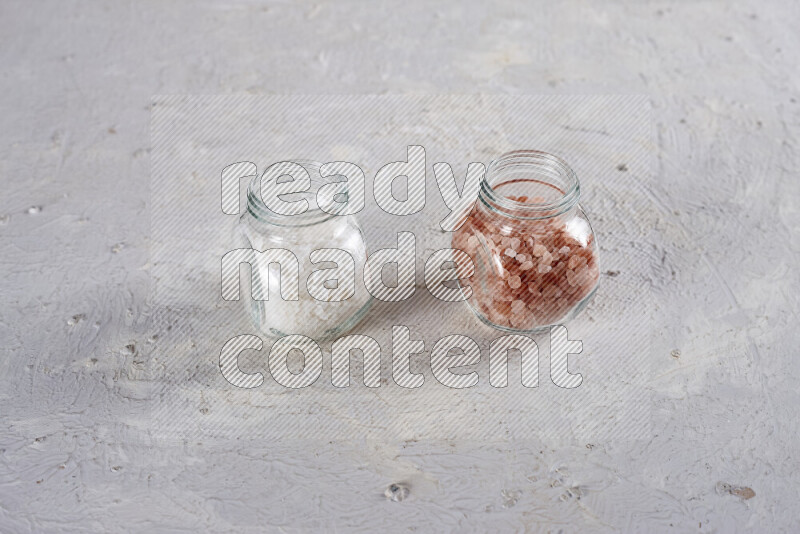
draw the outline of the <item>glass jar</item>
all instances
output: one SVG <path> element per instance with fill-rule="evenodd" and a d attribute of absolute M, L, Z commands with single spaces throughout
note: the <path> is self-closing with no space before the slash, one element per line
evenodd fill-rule
<path fill-rule="evenodd" d="M 302 214 L 280 215 L 268 209 L 261 198 L 261 176 L 251 179 L 247 193 L 247 209 L 239 219 L 235 232 L 236 241 L 241 247 L 262 251 L 269 249 L 286 249 L 293 253 L 299 261 L 299 300 L 282 300 L 280 288 L 282 283 L 279 264 L 255 261 L 252 267 L 252 286 L 259 285 L 268 296 L 268 300 L 256 300 L 246 293 L 243 300 L 255 327 L 268 337 L 275 338 L 293 334 L 300 334 L 316 340 L 325 340 L 341 335 L 353 327 L 366 315 L 372 299 L 362 283 L 355 283 L 363 277 L 363 269 L 368 253 L 363 232 L 354 215 L 337 215 L 321 210 L 317 204 L 317 192 L 324 185 L 336 182 L 335 177 L 321 178 L 319 162 L 294 160 L 309 172 L 312 187 L 306 192 L 281 195 L 288 202 L 304 199 L 308 201 L 309 209 Z M 353 272 L 348 274 L 347 280 L 338 280 L 338 284 L 352 284 L 353 294 L 344 300 L 327 300 L 316 298 L 309 293 L 306 283 L 311 284 L 309 276 L 312 271 L 334 266 L 324 260 L 311 263 L 311 252 L 321 249 L 339 249 L 348 252 L 354 261 Z M 336 196 L 338 204 L 345 204 L 347 200 L 346 187 Z"/>
<path fill-rule="evenodd" d="M 453 235 L 453 247 L 467 252 L 473 260 L 476 270 L 468 282 L 472 290 L 468 303 L 479 319 L 490 326 L 507 331 L 535 331 L 568 321 L 582 311 L 595 293 L 599 278 L 598 250 L 595 237 L 586 215 L 578 203 L 580 188 L 577 176 L 561 158 L 540 151 L 521 150 L 505 154 L 489 165 L 482 182 L 475 207 L 467 220 Z"/>

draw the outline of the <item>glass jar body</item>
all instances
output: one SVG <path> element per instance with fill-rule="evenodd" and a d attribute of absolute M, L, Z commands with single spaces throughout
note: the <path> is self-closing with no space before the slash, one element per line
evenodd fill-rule
<path fill-rule="evenodd" d="M 293 334 L 303 335 L 316 340 L 327 340 L 343 334 L 353 328 L 367 313 L 371 302 L 371 297 L 360 280 L 368 253 L 362 230 L 354 215 L 331 215 L 316 208 L 305 214 L 288 216 L 265 215 L 266 209 L 256 194 L 258 185 L 251 184 L 248 194 L 248 209 L 240 218 L 235 230 L 236 240 L 240 247 L 263 251 L 271 249 L 283 249 L 292 253 L 299 263 L 299 300 L 283 300 L 280 287 L 286 283 L 281 278 L 281 268 L 277 263 L 255 260 L 252 266 L 252 286 L 260 285 L 267 299 L 257 300 L 249 295 L 243 299 L 252 322 L 257 329 L 271 339 Z M 330 276 L 336 280 L 332 287 L 343 291 L 331 292 L 327 299 L 317 291 L 313 297 L 309 290 L 311 273 L 315 271 L 337 268 L 338 276 Z M 337 249 L 350 255 L 353 261 L 351 271 L 342 264 L 310 259 L 312 252 L 321 249 Z M 350 293 L 343 286 L 351 287 L 352 295 L 342 300 L 342 293 Z"/>
<path fill-rule="evenodd" d="M 508 331 L 535 331 L 568 321 L 582 311 L 595 293 L 600 273 L 596 239 L 586 214 L 577 203 L 579 193 L 577 179 L 573 179 L 576 195 L 562 189 L 570 186 L 553 180 L 542 190 L 544 180 L 533 168 L 525 169 L 525 162 L 515 166 L 514 172 L 491 172 L 498 167 L 493 163 L 488 170 L 475 208 L 469 218 L 453 235 L 453 247 L 466 251 L 474 261 L 475 271 L 469 282 L 472 294 L 467 301 L 478 318 L 489 326 Z M 543 191 L 552 198 L 526 196 L 526 192 L 540 195 Z"/>

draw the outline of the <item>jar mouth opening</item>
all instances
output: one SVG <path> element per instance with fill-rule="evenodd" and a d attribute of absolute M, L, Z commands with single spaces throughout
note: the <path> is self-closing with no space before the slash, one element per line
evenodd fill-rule
<path fill-rule="evenodd" d="M 316 225 L 338 216 L 337 210 L 341 211 L 346 206 L 347 198 L 346 177 L 337 175 L 323 178 L 320 173 L 322 164 L 313 160 L 293 159 L 292 162 L 301 166 L 308 172 L 310 179 L 310 186 L 307 191 L 280 195 L 282 199 L 289 202 L 305 199 L 308 203 L 308 209 L 303 213 L 291 215 L 283 215 L 270 210 L 263 201 L 261 194 L 261 182 L 263 174 L 255 176 L 250 182 L 247 192 L 247 212 L 260 222 L 266 223 L 277 226 L 292 227 L 298 227 Z M 317 194 L 322 187 L 334 183 L 342 183 L 341 189 L 335 196 L 336 202 L 324 210 L 318 205 Z"/>
<path fill-rule="evenodd" d="M 480 199 L 487 207 L 521 219 L 542 219 L 554 217 L 568 211 L 578 202 L 580 195 L 580 186 L 576 174 L 564 160 L 552 154 L 535 150 L 519 150 L 504 154 L 490 163 L 481 184 Z"/>

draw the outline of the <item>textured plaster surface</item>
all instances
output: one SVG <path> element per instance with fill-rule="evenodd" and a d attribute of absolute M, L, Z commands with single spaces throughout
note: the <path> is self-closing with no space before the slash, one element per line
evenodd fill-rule
<path fill-rule="evenodd" d="M 0 276 L 0 530 L 7 532 L 114 531 L 488 530 L 529 531 L 796 531 L 800 526 L 798 497 L 800 406 L 797 335 L 800 244 L 800 182 L 797 178 L 800 135 L 798 4 L 791 2 L 651 2 L 473 3 L 252 2 L 28 3 L 0 3 Z M 579 442 L 539 435 L 522 440 L 368 439 L 357 435 L 345 440 L 165 439 L 152 433 L 153 386 L 147 360 L 160 335 L 148 302 L 150 267 L 149 120 L 153 93 L 642 93 L 651 98 L 653 123 L 652 215 L 645 219 L 659 235 L 652 289 L 661 317 L 650 355 L 650 437 Z"/>

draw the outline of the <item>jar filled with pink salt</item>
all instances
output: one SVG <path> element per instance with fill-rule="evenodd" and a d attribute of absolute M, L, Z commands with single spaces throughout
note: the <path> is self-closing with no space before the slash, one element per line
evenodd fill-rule
<path fill-rule="evenodd" d="M 468 282 L 473 292 L 467 301 L 478 318 L 489 325 L 506 331 L 534 331 L 565 322 L 577 315 L 594 295 L 599 277 L 598 254 L 596 240 L 587 216 L 579 205 L 580 189 L 578 178 L 570 167 L 560 158 L 540 151 L 522 150 L 505 154 L 490 164 L 482 181 L 475 208 L 467 220 L 453 235 L 453 247 L 467 252 L 473 260 L 476 270 Z"/>

